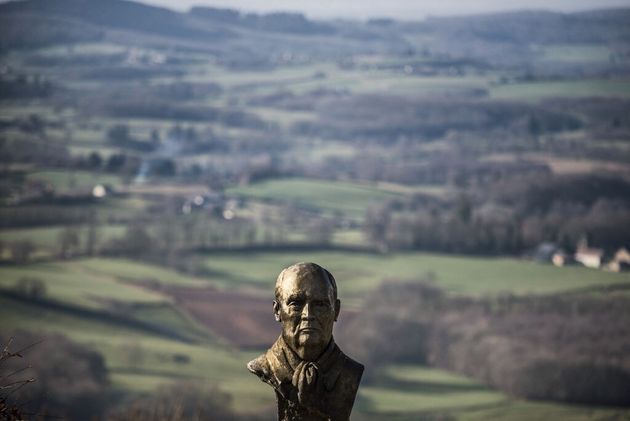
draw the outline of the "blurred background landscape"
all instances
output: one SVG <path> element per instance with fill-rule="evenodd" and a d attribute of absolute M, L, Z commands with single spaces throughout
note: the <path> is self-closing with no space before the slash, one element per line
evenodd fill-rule
<path fill-rule="evenodd" d="M 201 6 L 184 11 L 119 0 L 28 0 L 0 3 L 0 347 L 1 401 L 34 419 L 61 416 L 76 420 L 276 419 L 273 390 L 247 371 L 244 364 L 267 348 L 280 333 L 271 311 L 275 278 L 282 268 L 299 261 L 314 261 L 330 270 L 337 280 L 343 309 L 334 334 L 343 350 L 368 366 L 352 413 L 355 420 L 522 420 L 549 419 L 612 420 L 630 417 L 630 7 L 572 12 L 527 11 L 405 18 L 312 18 L 296 12 L 261 12 Z M 10 354 L 30 345 L 21 358 Z"/>

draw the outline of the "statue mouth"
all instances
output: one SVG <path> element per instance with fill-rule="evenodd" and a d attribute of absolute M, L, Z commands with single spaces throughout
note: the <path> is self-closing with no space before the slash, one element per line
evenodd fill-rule
<path fill-rule="evenodd" d="M 311 326 L 307 326 L 307 327 L 300 328 L 298 332 L 301 333 L 310 333 L 319 332 L 320 329 L 316 327 Z"/>

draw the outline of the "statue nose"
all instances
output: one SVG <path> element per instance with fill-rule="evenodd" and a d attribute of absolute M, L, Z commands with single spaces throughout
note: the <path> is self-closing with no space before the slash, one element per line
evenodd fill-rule
<path fill-rule="evenodd" d="M 302 310 L 302 319 L 306 320 L 310 320 L 313 319 L 313 318 L 311 306 L 309 303 L 305 304 Z"/>

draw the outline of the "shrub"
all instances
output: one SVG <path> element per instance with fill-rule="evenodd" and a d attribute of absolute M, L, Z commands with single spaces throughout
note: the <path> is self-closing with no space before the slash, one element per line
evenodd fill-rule
<path fill-rule="evenodd" d="M 8 396 L 6 401 L 9 406 L 17 406 L 26 414 L 37 414 L 67 418 L 71 420 L 85 420 L 100 416 L 104 410 L 107 396 L 108 376 L 103 357 L 95 351 L 74 342 L 59 334 L 37 333 L 22 331 L 16 331 L 9 334 L 0 335 L 0 343 L 9 343 L 9 336 L 15 338 L 11 345 L 14 350 L 25 349 L 20 354 L 23 358 L 5 359 L 0 367 L 0 380 L 12 374 L 14 381 L 36 380 L 26 387 L 17 388 Z"/>
<path fill-rule="evenodd" d="M 491 298 L 466 298 L 449 296 L 435 287 L 421 284 L 398 284 L 389 282 L 371 295 L 365 304 L 370 311 L 345 328 L 345 338 L 354 354 L 373 367 L 395 361 L 410 361 L 444 368 L 470 376 L 516 397 L 596 405 L 630 406 L 630 359 L 627 351 L 630 345 L 630 301 L 623 296 L 561 295 L 518 297 L 507 295 Z"/>
<path fill-rule="evenodd" d="M 136 399 L 123 408 L 110 415 L 110 421 L 182 421 L 186 420 L 211 421 L 234 420 L 235 416 L 229 411 L 230 396 L 215 387 L 204 389 L 192 382 L 181 382 L 162 387 L 157 393 L 151 396 Z"/>
<path fill-rule="evenodd" d="M 45 298 L 47 294 L 47 289 L 44 281 L 38 278 L 22 277 L 16 283 L 14 288 L 16 292 L 25 297 L 36 300 Z"/>

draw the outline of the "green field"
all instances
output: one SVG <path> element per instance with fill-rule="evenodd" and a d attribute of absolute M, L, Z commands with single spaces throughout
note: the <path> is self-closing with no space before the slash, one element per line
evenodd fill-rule
<path fill-rule="evenodd" d="M 287 252 L 273 253 L 246 253 L 212 254 L 205 259 L 205 266 L 229 287 L 253 286 L 269 291 L 277 275 L 282 268 L 299 261 L 314 261 L 330 269 L 337 279 L 341 296 L 357 298 L 364 296 L 366 292 L 385 282 L 404 281 L 418 281 L 431 272 L 436 284 L 452 294 L 475 295 L 494 295 L 507 292 L 522 295 L 533 293 L 544 294 L 590 288 L 594 289 L 617 285 L 630 285 L 630 273 L 617 274 L 575 266 L 561 268 L 510 258 L 485 258 L 450 256 L 415 252 L 384 255 L 369 253 L 328 252 Z"/>
<path fill-rule="evenodd" d="M 411 370 L 414 376 L 411 380 L 407 374 L 402 381 L 398 376 L 385 373 L 377 385 L 367 387 L 362 390 L 362 397 L 364 402 L 364 411 L 380 413 L 396 413 L 403 414 L 407 413 L 436 412 L 444 413 L 452 411 L 455 401 L 457 406 L 469 410 L 494 406 L 506 402 L 506 396 L 503 394 L 457 376 L 452 375 L 443 371 L 416 366 L 404 367 L 407 373 Z"/>
<path fill-rule="evenodd" d="M 73 142 L 69 149 L 72 156 L 79 157 L 86 157 L 95 152 L 99 154 L 106 161 L 110 156 L 119 152 L 118 150 L 114 148 L 102 147 L 98 145 L 94 145 L 88 144 L 81 142 Z"/>
<path fill-rule="evenodd" d="M 313 180 L 296 178 L 294 179 L 281 179 L 257 183 L 247 186 L 241 186 L 228 189 L 228 193 L 245 197 L 282 203 L 288 203 L 311 209 L 318 209 L 329 212 L 342 212 L 346 215 L 358 218 L 363 217 L 369 205 L 378 203 L 393 198 L 399 197 L 399 195 L 369 186 L 353 183 Z"/>
<path fill-rule="evenodd" d="M 159 304 L 169 302 L 168 298 L 157 292 L 134 285 L 135 282 L 150 282 L 165 285 L 192 286 L 202 286 L 208 284 L 201 279 L 185 276 L 170 270 L 153 266 L 136 263 L 126 260 L 116 260 L 95 258 L 64 262 L 40 263 L 15 267 L 0 267 L 0 288 L 9 289 L 14 288 L 19 280 L 25 278 L 34 278 L 42 280 L 46 287 L 46 295 L 52 299 L 73 305 L 91 308 L 107 308 L 111 300 L 128 303 Z"/>
<path fill-rule="evenodd" d="M 258 115 L 262 119 L 266 121 L 273 122 L 277 124 L 284 129 L 288 129 L 297 122 L 304 121 L 311 121 L 316 119 L 316 115 L 312 112 L 288 110 L 265 107 L 249 107 L 248 110 L 254 114 Z"/>
<path fill-rule="evenodd" d="M 545 62 L 558 62 L 574 64 L 599 62 L 600 63 L 606 63 L 610 60 L 611 49 L 604 45 L 586 45 L 550 45 L 541 47 L 542 56 L 541 60 Z"/>
<path fill-rule="evenodd" d="M 162 267 L 136 262 L 131 260 L 123 259 L 92 258 L 78 261 L 76 265 L 82 268 L 101 274 L 107 274 L 121 279 L 133 281 L 154 281 L 163 285 L 192 286 L 202 286 L 207 285 L 207 281 L 203 279 L 181 274 L 181 273 Z"/>
<path fill-rule="evenodd" d="M 490 91 L 491 99 L 514 100 L 534 102 L 546 99 L 562 97 L 567 98 L 592 97 L 617 97 L 626 98 L 630 97 L 630 80 L 626 79 L 585 79 L 581 80 L 553 81 L 529 82 L 508 84 L 495 86 Z"/>
<path fill-rule="evenodd" d="M 59 246 L 59 240 L 62 233 L 68 227 L 44 227 L 40 228 L 6 229 L 0 231 L 0 239 L 9 243 L 15 241 L 27 240 L 33 243 L 40 251 L 44 251 L 49 255 L 57 254 Z M 98 227 L 99 242 L 103 243 L 123 235 L 125 231 L 125 226 L 121 225 L 106 225 Z M 78 226 L 78 230 L 80 246 L 85 245 L 88 233 L 87 227 Z"/>
<path fill-rule="evenodd" d="M 334 63 L 325 61 L 311 64 L 277 68 L 266 72 L 252 72 L 248 71 L 232 72 L 213 64 L 197 66 L 194 73 L 184 79 L 191 82 L 204 82 L 211 81 L 221 84 L 231 93 L 237 93 L 244 96 L 269 94 L 281 90 L 289 90 L 297 95 L 319 89 L 327 89 L 346 90 L 356 94 L 383 93 L 406 95 L 433 95 L 463 93 L 472 89 L 486 89 L 489 79 L 485 75 L 443 76 L 424 76 L 403 74 L 402 69 L 409 59 L 403 60 L 384 55 L 374 64 L 383 65 L 394 65 L 398 67 L 394 69 L 366 68 L 341 68 Z M 356 62 L 366 64 L 366 57 Z"/>
<path fill-rule="evenodd" d="M 31 277 L 42 279 L 46 284 L 50 297 L 71 303 L 99 308 L 104 300 L 111 299 L 127 302 L 152 303 L 166 301 L 163 296 L 147 289 L 136 286 L 136 282 L 150 282 L 159 284 L 193 287 L 213 286 L 232 289 L 253 288 L 263 293 L 269 292 L 280 269 L 299 261 L 315 261 L 330 269 L 337 279 L 341 295 L 351 303 L 357 303 L 369 292 L 384 282 L 421 281 L 429 274 L 435 284 L 452 294 L 480 296 L 510 293 L 520 295 L 603 289 L 611 286 L 630 285 L 630 274 L 605 272 L 576 266 L 560 268 L 516 259 L 460 257 L 422 253 L 402 253 L 387 255 L 364 252 L 321 251 L 303 252 L 246 252 L 212 253 L 204 258 L 203 263 L 208 275 L 202 278 L 189 276 L 164 268 L 123 259 L 92 258 L 50 263 L 38 263 L 17 267 L 7 266 L 0 268 L 0 286 L 11 289 L 20 278 Z"/>
<path fill-rule="evenodd" d="M 609 408 L 588 408 L 576 406 L 516 400 L 469 379 L 442 370 L 412 365 L 390 365 L 379 371 L 373 384 L 362 387 L 357 404 L 358 408 L 370 419 L 407 420 L 432 419 L 477 420 L 505 420 L 509 421 L 544 420 L 597 420 L 626 419 L 630 414 L 628 410 Z"/>
<path fill-rule="evenodd" d="M 106 307 L 109 300 L 132 303 L 155 303 L 164 302 L 165 298 L 160 294 L 125 283 L 110 275 L 91 271 L 83 266 L 72 263 L 46 263 L 15 267 L 5 267 L 0 269 L 0 287 L 7 289 L 15 287 L 18 281 L 25 278 L 33 278 L 42 280 L 45 284 L 48 297 L 55 300 L 67 302 L 75 305 L 92 308 Z"/>
<path fill-rule="evenodd" d="M 117 186 L 120 184 L 120 177 L 108 174 L 102 174 L 85 171 L 78 171 L 44 170 L 30 173 L 27 177 L 29 181 L 40 181 L 50 186 L 58 193 L 66 192 L 78 189 L 86 189 L 90 191 L 95 185 L 99 184 Z"/>

